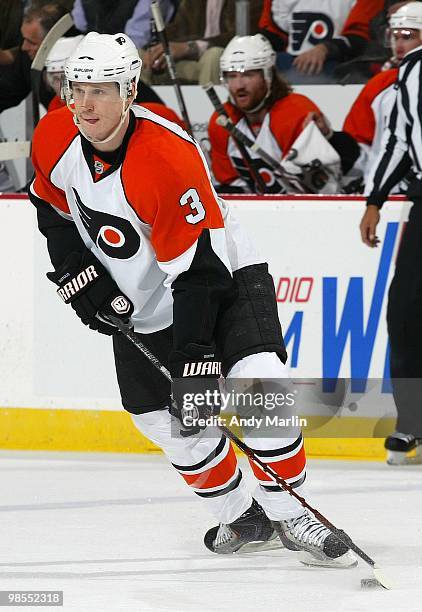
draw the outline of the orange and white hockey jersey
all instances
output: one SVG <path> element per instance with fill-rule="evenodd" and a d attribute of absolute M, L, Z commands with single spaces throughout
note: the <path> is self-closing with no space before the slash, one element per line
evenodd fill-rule
<path fill-rule="evenodd" d="M 287 154 L 303 129 L 303 123 L 309 112 L 321 113 L 317 106 L 308 98 L 299 94 L 292 93 L 274 103 L 267 113 L 257 135 L 249 124 L 245 116 L 231 102 L 224 105 L 225 109 L 235 126 L 275 159 L 281 161 Z M 218 113 L 214 113 L 210 119 L 209 128 L 209 136 L 211 147 L 211 158 L 213 174 L 220 184 L 229 184 L 250 191 L 254 191 L 254 185 L 247 168 L 232 138 L 224 127 L 217 124 Z M 282 187 L 272 169 L 252 150 L 248 150 L 267 187 L 269 193 L 282 193 Z"/>
<path fill-rule="evenodd" d="M 276 35 L 284 42 L 283 47 L 290 54 L 297 55 L 312 48 L 316 45 L 335 38 L 344 38 L 348 36 L 356 36 L 369 40 L 369 22 L 374 17 L 384 8 L 384 0 L 320 0 L 316 2 L 312 0 L 265 0 L 263 11 L 259 24 L 260 28 Z"/>
<path fill-rule="evenodd" d="M 344 122 L 343 130 L 349 134 L 360 144 L 361 154 L 353 167 L 363 173 L 365 182 L 373 162 L 380 152 L 383 145 L 390 115 L 396 99 L 396 92 L 395 85 L 399 69 L 394 68 L 378 74 L 371 78 L 362 90 L 352 106 Z"/>
<path fill-rule="evenodd" d="M 30 189 L 30 198 L 53 208 L 60 217 L 74 223 L 84 244 L 99 259 L 134 305 L 132 320 L 135 331 L 151 333 L 171 325 L 173 314 L 172 284 L 178 276 L 189 269 L 195 256 L 199 239 L 204 230 L 208 231 L 212 252 L 229 274 L 238 268 L 260 262 L 253 245 L 230 215 L 224 203 L 217 198 L 210 181 L 208 168 L 198 145 L 182 128 L 136 104 L 131 110 L 129 127 L 122 145 L 121 157 L 110 166 L 101 157 L 101 153 L 95 154 L 92 146 L 80 134 L 67 107 L 48 114 L 39 122 L 34 134 L 32 153 L 35 177 Z"/>

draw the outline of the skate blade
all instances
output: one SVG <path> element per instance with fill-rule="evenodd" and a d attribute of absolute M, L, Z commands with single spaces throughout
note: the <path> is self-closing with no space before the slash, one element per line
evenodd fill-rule
<path fill-rule="evenodd" d="M 239 553 L 245 553 L 262 552 L 271 550 L 275 550 L 285 548 L 276 533 L 271 538 L 265 541 L 261 541 L 251 542 L 246 544 L 237 551 Z"/>
<path fill-rule="evenodd" d="M 387 451 L 387 465 L 422 465 L 422 450 L 421 446 L 419 446 L 407 453 L 394 451 Z"/>
<path fill-rule="evenodd" d="M 319 559 L 306 551 L 301 551 L 298 553 L 299 561 L 304 565 L 311 567 L 323 567 L 328 568 L 349 569 L 358 566 L 358 561 L 353 552 L 349 550 L 343 555 L 335 559 L 331 559 L 327 557 Z"/>

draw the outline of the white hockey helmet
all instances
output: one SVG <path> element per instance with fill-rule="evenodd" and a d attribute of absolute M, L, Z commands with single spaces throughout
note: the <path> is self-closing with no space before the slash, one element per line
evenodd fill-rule
<path fill-rule="evenodd" d="M 131 39 L 124 33 L 118 33 L 113 35 L 90 32 L 84 38 L 65 63 L 66 88 L 70 91 L 70 82 L 98 83 L 103 82 L 115 82 L 119 85 L 120 95 L 125 101 L 133 92 L 133 83 L 137 85 L 140 75 L 142 63 L 135 45 Z"/>
<path fill-rule="evenodd" d="M 390 30 L 397 29 L 411 29 L 422 30 L 422 2 L 410 2 L 407 4 L 402 6 L 390 16 L 389 23 Z"/>
<path fill-rule="evenodd" d="M 142 63 L 135 45 L 126 34 L 120 33 L 112 35 L 89 32 L 65 62 L 65 75 L 62 95 L 65 99 L 68 107 L 74 114 L 74 120 L 79 130 L 86 139 L 93 143 L 105 143 L 111 140 L 117 133 L 124 122 L 130 107 L 129 99 L 136 94 Z M 104 140 L 95 140 L 84 132 L 77 115 L 74 103 L 71 83 L 116 83 L 119 88 L 120 97 L 122 101 L 122 112 L 119 121 L 112 132 Z"/>
<path fill-rule="evenodd" d="M 229 42 L 220 59 L 220 79 L 224 83 L 224 73 L 229 72 L 244 72 L 250 70 L 257 70 L 262 69 L 267 83 L 268 89 L 270 89 L 272 80 L 272 70 L 275 65 L 276 58 L 276 54 L 268 40 L 261 34 L 256 34 L 252 36 L 236 36 Z"/>
<path fill-rule="evenodd" d="M 82 35 L 71 37 L 65 37 L 59 38 L 53 46 L 46 59 L 45 65 L 47 73 L 55 73 L 64 72 L 65 66 L 65 62 L 85 36 Z"/>

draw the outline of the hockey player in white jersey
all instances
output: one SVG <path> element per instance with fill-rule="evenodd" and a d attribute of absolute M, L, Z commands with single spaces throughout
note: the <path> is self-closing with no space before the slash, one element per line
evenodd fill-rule
<path fill-rule="evenodd" d="M 344 171 L 348 170 L 347 160 L 338 154 L 351 139 L 346 134 L 332 131 L 323 117 L 319 108 L 308 97 L 294 92 L 289 84 L 275 69 L 275 53 L 269 41 L 261 34 L 250 36 L 235 36 L 226 47 L 220 61 L 221 80 L 227 87 L 229 99 L 224 105 L 224 110 L 236 128 L 257 146 L 279 163 L 285 170 L 298 176 L 311 192 L 337 192 L 340 167 Z M 213 173 L 223 194 L 231 191 L 252 192 L 258 188 L 248 166 L 252 166 L 260 178 L 266 193 L 285 193 L 286 188 L 276 171 L 251 146 L 247 150 L 249 161 L 239 151 L 238 145 L 229 131 L 219 124 L 219 113 L 215 112 L 211 117 L 208 128 L 211 147 L 210 153 Z M 352 147 L 358 151 L 356 143 L 352 141 Z"/>
<path fill-rule="evenodd" d="M 46 73 L 46 79 L 48 83 L 53 90 L 56 96 L 59 98 L 61 94 L 61 87 L 64 74 L 64 65 L 66 60 L 72 52 L 83 39 L 83 35 L 79 35 L 72 37 L 60 37 L 53 46 L 48 55 L 45 63 Z M 56 101 L 53 105 L 50 101 L 48 110 L 50 111 L 61 106 Z"/>
<path fill-rule="evenodd" d="M 231 553 L 255 542 L 266 545 L 279 535 L 285 546 L 304 555 L 308 564 L 338 567 L 354 565 L 356 561 L 349 548 L 258 468 L 253 468 L 258 484 L 253 496 L 243 480 L 232 445 L 218 429 L 185 420 L 190 410 L 184 403 L 186 390 L 215 389 L 219 367 L 226 378 L 284 378 L 286 357 L 272 281 L 265 263 L 212 188 L 206 163 L 197 144 L 183 129 L 141 107 L 131 106 L 142 66 L 136 48 L 125 34 L 107 35 L 89 33 L 65 64 L 67 107 L 45 116 L 34 133 L 32 156 L 36 176 L 30 188 L 30 199 L 37 209 L 39 228 L 45 236 L 54 271 L 47 274 L 64 300 L 88 327 L 112 336 L 117 375 L 124 408 L 132 415 L 135 426 L 162 449 L 171 463 L 220 523 L 205 534 L 205 545 L 215 553 Z M 251 438 L 255 453 L 286 479 L 299 492 L 303 492 L 306 464 L 301 431 L 293 428 L 288 434 L 282 430 Z M 170 399 L 170 385 L 152 365 L 110 322 L 110 315 L 130 324 L 145 344 L 172 373 L 175 404 Z M 198 414 L 206 418 L 209 409 L 196 403 Z"/>

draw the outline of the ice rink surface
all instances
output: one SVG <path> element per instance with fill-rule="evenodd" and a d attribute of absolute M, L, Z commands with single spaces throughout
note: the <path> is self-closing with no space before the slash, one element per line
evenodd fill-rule
<path fill-rule="evenodd" d="M 345 570 L 305 568 L 297 560 L 294 553 L 284 550 L 226 556 L 212 555 L 202 544 L 203 534 L 214 522 L 198 499 L 161 456 L 0 452 L 0 590 L 64 590 L 64 608 L 12 608 L 17 610 L 58 609 L 86 612 L 206 611 L 223 610 L 250 612 L 258 610 L 292 612 L 393 611 L 422 612 L 422 466 L 392 468 L 377 462 L 309 461 L 309 500 L 334 523 L 347 531 L 354 541 L 379 563 L 395 584 L 394 590 L 360 590 L 360 579 L 372 576 L 370 568 L 360 560 L 358 568 Z M 245 475 L 250 470 L 242 460 Z"/>

